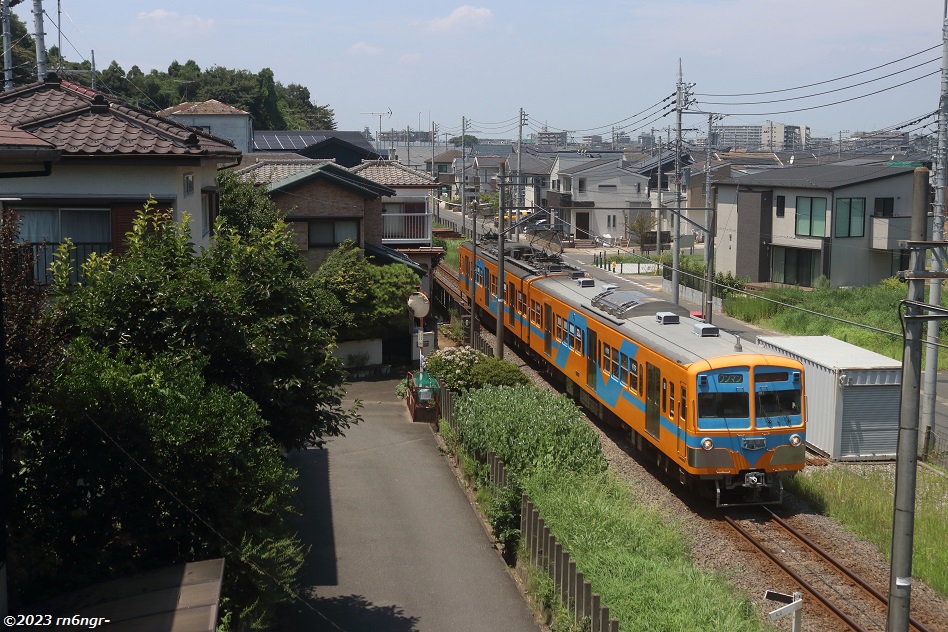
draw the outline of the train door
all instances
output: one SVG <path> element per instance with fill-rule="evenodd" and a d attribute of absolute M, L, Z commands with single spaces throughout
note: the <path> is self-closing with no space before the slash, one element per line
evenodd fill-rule
<path fill-rule="evenodd" d="M 687 423 L 688 413 L 687 388 L 684 383 L 680 383 L 679 386 L 680 399 L 678 408 L 677 427 L 677 451 L 679 459 L 683 460 L 687 460 Z"/>
<path fill-rule="evenodd" d="M 598 347 L 598 341 L 596 332 L 592 329 L 587 329 L 587 344 L 586 348 L 587 364 L 587 386 L 594 391 L 596 390 L 598 369 L 597 365 Z"/>
<path fill-rule="evenodd" d="M 646 419 L 645 428 L 647 432 L 655 438 L 659 438 L 661 407 L 662 403 L 661 372 L 659 368 L 646 362 Z"/>
<path fill-rule="evenodd" d="M 544 346 L 544 351 L 548 356 L 552 356 L 553 326 L 553 311 L 551 306 L 545 303 L 543 307 Z"/>
<path fill-rule="evenodd" d="M 515 329 L 517 310 L 519 306 L 519 296 L 515 284 L 511 281 L 508 285 L 506 308 L 509 309 L 509 317 L 508 321 L 510 329 Z"/>

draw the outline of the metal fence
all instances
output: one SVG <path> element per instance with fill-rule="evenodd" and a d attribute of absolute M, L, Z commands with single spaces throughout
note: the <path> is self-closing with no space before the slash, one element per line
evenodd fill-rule
<path fill-rule="evenodd" d="M 939 466 L 948 468 L 948 430 L 936 426 L 935 428 L 927 428 L 922 438 L 922 460 Z"/>

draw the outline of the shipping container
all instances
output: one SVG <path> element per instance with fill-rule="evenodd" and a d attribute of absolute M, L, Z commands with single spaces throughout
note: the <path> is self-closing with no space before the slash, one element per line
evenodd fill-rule
<path fill-rule="evenodd" d="M 757 343 L 778 354 L 796 359 L 804 365 L 807 420 L 806 442 L 809 448 L 826 457 L 835 460 L 892 460 L 896 457 L 899 428 L 902 364 L 898 361 L 829 336 L 758 336 Z"/>

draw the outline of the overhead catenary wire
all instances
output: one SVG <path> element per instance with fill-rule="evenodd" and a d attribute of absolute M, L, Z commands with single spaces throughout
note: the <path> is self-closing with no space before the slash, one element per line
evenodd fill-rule
<path fill-rule="evenodd" d="M 943 47 L 941 42 L 926 49 L 901 58 L 868 69 L 845 75 L 832 79 L 812 83 L 790 88 L 779 89 L 759 92 L 746 93 L 728 94 L 696 93 L 695 96 L 700 96 L 720 98 L 731 98 L 774 94 L 818 86 L 842 80 L 877 70 L 885 67 Z"/>

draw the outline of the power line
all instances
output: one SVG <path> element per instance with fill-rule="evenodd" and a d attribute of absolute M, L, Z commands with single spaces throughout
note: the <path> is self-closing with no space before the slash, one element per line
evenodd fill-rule
<path fill-rule="evenodd" d="M 782 99 L 768 100 L 752 102 L 724 102 L 704 101 L 700 102 L 707 105 L 756 105 L 772 103 L 778 103 L 811 98 L 850 89 L 894 76 L 940 60 L 933 58 L 922 63 L 899 71 L 861 82 L 850 85 L 811 94 Z"/>
<path fill-rule="evenodd" d="M 842 100 L 821 105 L 802 108 L 781 111 L 763 112 L 755 112 L 751 113 L 747 112 L 735 113 L 722 112 L 720 113 L 729 116 L 764 116 L 793 113 L 818 109 L 832 106 L 854 101 L 876 95 L 941 73 L 940 69 L 920 77 L 866 94 Z"/>
<path fill-rule="evenodd" d="M 939 43 L 931 47 L 899 59 L 871 68 L 832 79 L 790 88 L 781 89 L 761 92 L 733 94 L 721 94 L 699 93 L 694 96 L 698 96 L 717 97 L 722 98 L 735 97 L 758 96 L 779 93 L 812 87 L 845 79 L 876 70 L 937 49 L 941 48 L 943 44 Z"/>

